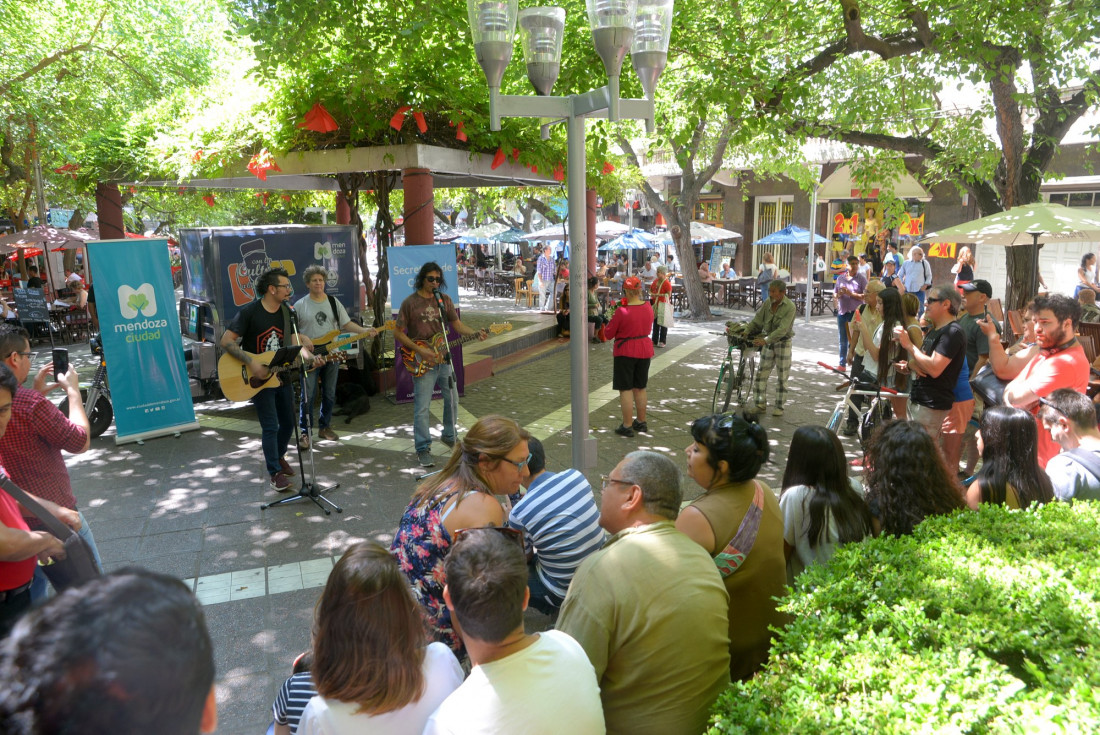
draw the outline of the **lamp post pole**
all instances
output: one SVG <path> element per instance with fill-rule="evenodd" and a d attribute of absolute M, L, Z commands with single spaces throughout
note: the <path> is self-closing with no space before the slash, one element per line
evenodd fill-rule
<path fill-rule="evenodd" d="M 517 12 L 517 0 L 466 0 L 477 57 L 486 76 L 490 94 L 490 130 L 499 131 L 502 117 L 543 118 L 542 138 L 549 138 L 549 125 L 565 123 L 567 134 L 567 188 L 570 255 L 570 360 L 571 380 L 572 464 L 575 469 L 589 469 L 596 466 L 597 450 L 595 437 L 590 437 L 587 320 L 586 123 L 586 117 L 606 117 L 612 121 L 636 119 L 645 121 L 647 132 L 653 132 L 654 90 L 667 58 L 673 0 L 587 0 L 595 47 L 603 61 L 609 84 L 585 93 L 560 97 L 549 95 L 559 71 L 565 10 L 555 7 L 526 8 L 518 13 L 528 77 L 539 96 L 500 95 L 500 84 L 511 57 Z M 646 94 L 646 99 L 619 99 L 619 72 L 627 50 L 631 51 L 632 61 Z"/>

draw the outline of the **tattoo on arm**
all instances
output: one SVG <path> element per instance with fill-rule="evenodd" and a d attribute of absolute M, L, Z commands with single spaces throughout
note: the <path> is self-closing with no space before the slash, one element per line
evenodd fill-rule
<path fill-rule="evenodd" d="M 235 358 L 246 364 L 250 364 L 252 360 L 250 355 L 242 349 L 238 343 L 234 342 L 225 345 L 225 351 Z"/>

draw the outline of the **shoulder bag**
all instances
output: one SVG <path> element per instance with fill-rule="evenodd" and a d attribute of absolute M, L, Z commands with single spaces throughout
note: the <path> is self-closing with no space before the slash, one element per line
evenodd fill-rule
<path fill-rule="evenodd" d="M 971 379 L 971 388 L 976 397 L 980 399 L 985 406 L 994 406 L 1003 404 L 1004 390 L 1011 381 L 998 378 L 990 365 L 986 363 Z"/>
<path fill-rule="evenodd" d="M 6 476 L 0 474 L 0 487 L 25 508 L 30 511 L 39 519 L 49 532 L 63 543 L 66 558 L 41 567 L 42 570 L 58 592 L 74 587 L 101 576 L 101 572 L 96 564 L 91 548 L 81 536 L 51 514 L 40 504 L 15 484 Z"/>

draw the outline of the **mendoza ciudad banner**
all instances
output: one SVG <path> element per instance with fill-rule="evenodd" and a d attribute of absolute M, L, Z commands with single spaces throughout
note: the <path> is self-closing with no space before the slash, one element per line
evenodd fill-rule
<path fill-rule="evenodd" d="M 197 428 L 185 362 L 166 239 L 128 239 L 88 242 L 89 260 L 117 430 L 116 445 Z"/>

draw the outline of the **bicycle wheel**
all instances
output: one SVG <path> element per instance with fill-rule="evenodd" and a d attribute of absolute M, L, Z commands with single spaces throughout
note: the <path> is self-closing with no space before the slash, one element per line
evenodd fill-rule
<path fill-rule="evenodd" d="M 754 381 L 756 364 L 755 353 L 750 353 L 744 355 L 739 368 L 739 373 L 737 381 L 737 393 L 738 401 L 743 404 L 752 398 L 752 386 Z"/>
<path fill-rule="evenodd" d="M 732 373 L 732 363 L 727 360 L 721 366 L 712 401 L 712 413 L 724 413 L 728 407 L 733 386 L 731 381 Z"/>

